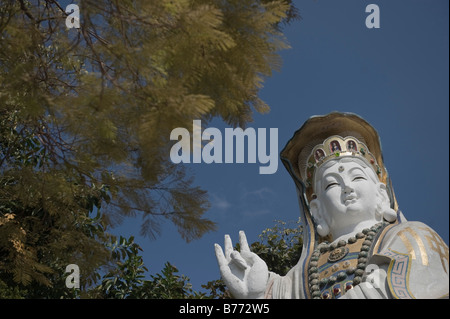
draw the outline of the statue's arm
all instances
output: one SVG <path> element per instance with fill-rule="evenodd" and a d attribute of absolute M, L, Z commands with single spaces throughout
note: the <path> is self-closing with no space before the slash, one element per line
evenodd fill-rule
<path fill-rule="evenodd" d="M 264 298 L 267 299 L 292 299 L 292 285 L 291 279 L 289 275 L 281 276 L 275 273 L 271 272 L 269 274 L 269 279 Z"/>
<path fill-rule="evenodd" d="M 302 266 L 305 256 L 302 256 L 297 264 L 285 275 L 281 276 L 272 272 L 270 273 L 267 287 L 265 295 L 265 298 L 274 299 L 304 299 L 306 298 L 303 292 L 303 279 L 304 275 Z"/>

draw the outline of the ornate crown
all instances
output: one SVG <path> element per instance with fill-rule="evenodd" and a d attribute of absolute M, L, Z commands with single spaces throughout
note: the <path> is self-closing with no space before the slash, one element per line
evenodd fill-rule
<path fill-rule="evenodd" d="M 314 147 L 307 160 L 304 176 L 306 177 L 305 186 L 310 188 L 313 184 L 315 170 L 328 161 L 334 159 L 345 156 L 361 157 L 368 165 L 372 167 L 380 180 L 382 176 L 382 172 L 376 160 L 375 156 L 371 154 L 367 146 L 356 138 L 351 136 L 348 136 L 344 138 L 338 135 L 334 135 L 329 137 L 322 143 Z"/>
<path fill-rule="evenodd" d="M 393 208 L 397 210 L 398 206 L 384 162 L 378 133 L 369 123 L 359 116 L 352 113 L 333 112 L 326 115 L 311 117 L 297 130 L 281 152 L 280 156 L 283 163 L 292 177 L 301 195 L 300 199 L 306 211 L 310 211 L 308 205 L 313 198 L 313 190 L 314 174 L 317 168 L 334 158 L 349 156 L 360 158 L 377 174 L 379 181 L 386 185 Z"/>

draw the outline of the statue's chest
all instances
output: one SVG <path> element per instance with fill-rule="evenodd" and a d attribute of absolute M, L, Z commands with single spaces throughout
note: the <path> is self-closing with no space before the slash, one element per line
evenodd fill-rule
<path fill-rule="evenodd" d="M 374 226 L 370 229 L 367 229 L 346 241 L 341 241 L 331 244 L 324 243 L 320 244 L 312 254 L 309 262 L 308 273 L 308 284 L 312 298 L 333 299 L 341 297 L 349 290 L 361 282 L 366 269 L 373 245 L 379 232 L 385 225 L 383 222 Z"/>

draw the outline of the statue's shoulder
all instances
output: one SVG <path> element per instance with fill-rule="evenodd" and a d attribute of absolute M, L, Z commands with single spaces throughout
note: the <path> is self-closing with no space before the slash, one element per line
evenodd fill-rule
<path fill-rule="evenodd" d="M 397 240 L 401 237 L 408 236 L 416 237 L 421 237 L 430 236 L 430 234 L 436 235 L 438 236 L 436 232 L 429 226 L 422 222 L 418 221 L 407 221 L 402 223 L 401 223 L 388 227 L 383 239 L 385 242 L 388 241 Z"/>
<path fill-rule="evenodd" d="M 419 221 L 408 221 L 391 226 L 388 226 L 386 231 L 380 239 L 379 247 L 384 250 L 390 248 L 388 249 L 399 251 L 410 252 L 416 250 L 423 250 L 427 248 L 440 247 L 444 248 L 448 250 L 447 246 L 440 236 L 429 226 Z"/>
<path fill-rule="evenodd" d="M 449 250 L 447 245 L 437 233 L 430 227 L 422 222 L 412 221 L 407 221 L 396 225 L 388 226 L 385 233 L 380 239 L 379 249 L 373 253 L 377 256 L 387 257 L 389 261 L 389 267 L 387 272 L 389 285 L 392 294 L 400 298 L 401 296 L 417 298 L 439 298 L 448 295 Z M 430 283 L 435 283 L 432 289 Z"/>

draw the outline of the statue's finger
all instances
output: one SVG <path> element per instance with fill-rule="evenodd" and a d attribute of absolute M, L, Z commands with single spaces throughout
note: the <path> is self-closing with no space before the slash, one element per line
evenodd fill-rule
<path fill-rule="evenodd" d="M 223 265 L 227 265 L 228 262 L 227 261 L 225 257 L 222 249 L 220 245 L 216 244 L 214 244 L 215 249 L 215 253 L 217 261 L 220 268 Z"/>
<path fill-rule="evenodd" d="M 250 252 L 250 250 L 245 233 L 244 231 L 240 231 L 239 233 L 239 237 L 240 241 L 241 251 Z"/>
<path fill-rule="evenodd" d="M 215 252 L 220 271 L 222 277 L 226 282 L 230 280 L 233 276 L 227 260 L 220 246 L 221 245 L 215 244 Z"/>
<path fill-rule="evenodd" d="M 244 270 L 248 268 L 248 266 L 246 262 L 237 251 L 233 251 L 231 254 L 231 262 L 232 262 L 238 267 L 242 270 Z"/>
<path fill-rule="evenodd" d="M 232 242 L 230 237 L 229 235 L 225 235 L 224 245 L 225 251 L 225 256 L 228 261 L 229 261 L 231 257 L 230 256 L 233 250 Z"/>

